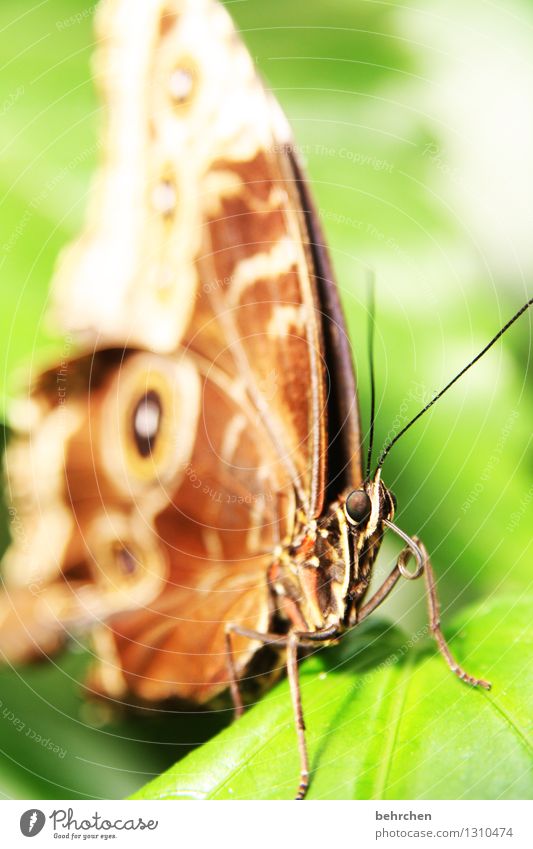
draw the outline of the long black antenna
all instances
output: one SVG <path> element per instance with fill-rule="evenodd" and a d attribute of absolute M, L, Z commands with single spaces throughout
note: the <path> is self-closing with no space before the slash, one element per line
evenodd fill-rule
<path fill-rule="evenodd" d="M 370 414 L 369 437 L 366 470 L 366 478 L 368 479 L 370 475 L 374 440 L 375 422 L 375 374 L 374 351 L 375 321 L 376 310 L 375 287 L 375 280 L 373 272 L 369 270 L 367 274 L 368 296 L 368 326 L 367 333 L 368 355 L 370 378 Z"/>
<path fill-rule="evenodd" d="M 385 446 L 382 451 L 375 472 L 382 467 L 385 459 L 394 445 L 419 418 L 423 415 L 486 353 L 517 320 L 533 303 L 533 297 L 525 303 L 499 331 L 491 340 L 460 372 L 414 416 Z"/>

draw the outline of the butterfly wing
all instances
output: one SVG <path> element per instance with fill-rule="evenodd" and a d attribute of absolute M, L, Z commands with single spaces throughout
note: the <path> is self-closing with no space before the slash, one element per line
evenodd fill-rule
<path fill-rule="evenodd" d="M 106 99 L 105 161 L 95 185 L 88 228 L 64 256 L 54 285 L 56 313 L 61 325 L 93 345 L 137 345 L 158 352 L 172 353 L 186 339 L 197 352 L 222 365 L 245 382 L 254 403 L 265 411 L 265 417 L 308 514 L 317 516 L 322 509 L 326 463 L 328 386 L 323 320 L 337 325 L 327 332 L 345 335 L 341 316 L 330 314 L 319 289 L 324 283 L 324 247 L 317 264 L 316 244 L 324 245 L 319 233 L 311 232 L 302 199 L 289 128 L 277 104 L 265 90 L 226 10 L 212 0 L 143 0 L 132 15 L 128 0 L 103 0 L 98 13 L 99 48 L 95 65 Z M 353 377 L 343 396 L 351 408 L 343 413 L 344 430 L 356 435 L 351 456 L 357 456 L 359 438 Z M 350 356 L 345 349 L 334 365 L 351 373 Z"/>
<path fill-rule="evenodd" d="M 212 0 L 144 0 L 132 9 L 127 0 L 104 0 L 99 11 L 99 48 L 96 65 L 107 102 L 105 160 L 95 185 L 87 229 L 63 257 L 54 285 L 56 318 L 87 350 L 104 349 L 96 358 L 104 375 L 96 386 L 87 376 L 67 405 L 40 401 L 42 429 L 61 405 L 78 414 L 71 431 L 58 435 L 55 503 L 68 527 L 53 566 L 43 571 L 43 586 L 62 589 L 66 612 L 56 614 L 59 624 L 90 621 L 102 663 L 94 679 L 96 687 L 115 696 L 130 690 L 148 699 L 174 694 L 204 701 L 227 684 L 224 627 L 229 620 L 263 631 L 274 617 L 266 574 L 276 546 L 288 543 L 297 511 L 311 520 L 324 509 L 327 479 L 331 491 L 361 480 L 358 421 L 353 374 L 344 328 L 324 249 L 291 146 L 290 134 L 279 108 L 263 87 L 226 11 Z M 138 468 L 131 443 L 131 417 L 138 397 L 163 381 L 174 430 L 163 455 Z M 236 645 L 238 669 L 243 671 L 255 648 L 245 643 Z M 15 546 L 8 559 L 10 575 L 17 572 L 21 546 Z M 35 438 L 25 437 L 18 448 L 33 453 Z"/>

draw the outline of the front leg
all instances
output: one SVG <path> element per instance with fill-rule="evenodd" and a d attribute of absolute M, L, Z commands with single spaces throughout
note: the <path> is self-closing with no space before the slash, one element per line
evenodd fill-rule
<path fill-rule="evenodd" d="M 297 634 L 293 633 L 289 635 L 287 646 L 287 669 L 296 727 L 300 760 L 300 781 L 295 800 L 304 800 L 308 788 L 310 779 L 308 749 L 305 734 L 305 727 L 301 699 L 301 693 L 298 670 L 298 652 L 299 640 Z"/>
<path fill-rule="evenodd" d="M 286 636 L 269 633 L 261 633 L 243 627 L 233 623 L 228 623 L 226 627 L 226 646 L 230 679 L 230 688 L 235 708 L 235 718 L 241 716 L 244 709 L 238 683 L 238 677 L 233 654 L 231 638 L 232 633 L 247 637 L 252 640 L 257 640 L 266 645 L 270 644 L 286 648 L 287 652 L 286 664 L 297 735 L 300 763 L 300 781 L 295 799 L 300 800 L 304 799 L 308 789 L 310 777 L 308 752 L 305 734 L 305 725 L 302 708 L 301 693 L 298 671 L 298 649 L 300 645 L 307 645 L 316 646 L 317 641 L 329 642 L 337 631 L 337 627 L 325 629 L 321 632 L 306 633 L 291 632 Z"/>
<path fill-rule="evenodd" d="M 465 671 L 457 662 L 452 654 L 441 629 L 440 614 L 440 607 L 437 594 L 435 576 L 426 549 L 420 541 L 414 538 L 422 550 L 425 556 L 425 560 L 423 572 L 426 584 L 430 626 L 432 632 L 437 642 L 438 647 L 446 662 L 450 669 L 463 681 L 473 686 L 478 686 L 487 690 L 491 690 L 491 684 L 486 680 L 472 676 Z"/>
<path fill-rule="evenodd" d="M 234 718 L 237 719 L 244 713 L 244 706 L 239 686 L 239 680 L 233 651 L 232 634 L 237 634 L 248 638 L 251 640 L 256 640 L 264 644 L 277 644 L 283 647 L 287 645 L 287 637 L 282 636 L 269 633 L 263 633 L 248 629 L 234 623 L 227 623 L 225 629 L 225 644 L 229 677 L 229 683 L 230 691 L 234 707 Z"/>
<path fill-rule="evenodd" d="M 487 690 L 491 689 L 491 684 L 487 681 L 470 675 L 459 665 L 452 654 L 441 628 L 440 615 L 440 607 L 437 594 L 435 578 L 427 550 L 418 537 L 409 538 L 402 531 L 399 535 L 408 543 L 399 555 L 396 565 L 382 585 L 365 605 L 358 612 L 357 623 L 361 622 L 381 604 L 388 596 L 401 577 L 411 580 L 418 579 L 423 573 L 426 584 L 430 628 L 436 640 L 438 648 L 451 671 L 463 681 L 473 686 L 479 686 Z M 407 570 L 407 563 L 412 556 L 415 560 L 417 565 L 412 573 Z M 398 529 L 390 522 L 386 522 L 388 526 L 397 533 Z"/>

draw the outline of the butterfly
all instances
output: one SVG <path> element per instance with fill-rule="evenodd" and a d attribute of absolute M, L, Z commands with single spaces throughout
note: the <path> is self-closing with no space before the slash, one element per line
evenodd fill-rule
<path fill-rule="evenodd" d="M 102 0 L 97 13 L 98 48 L 95 63 L 106 106 L 103 155 L 84 231 L 62 256 L 52 285 L 53 319 L 74 347 L 68 357 L 45 368 L 11 410 L 13 432 L 5 463 L 10 508 L 19 528 L 4 560 L 4 590 L 0 598 L 0 650 L 10 663 L 57 652 L 72 631 L 89 632 L 98 660 L 90 675 L 89 689 L 110 698 L 156 702 L 175 697 L 202 705 L 229 689 L 238 715 L 245 709 L 240 688 L 266 645 L 285 660 L 294 708 L 301 767 L 296 799 L 306 796 L 310 775 L 298 678 L 299 649 L 334 642 L 367 618 L 403 579 L 425 578 L 432 631 L 449 668 L 468 684 L 489 688 L 489 683 L 465 672 L 453 658 L 441 630 L 435 578 L 424 543 L 394 525 L 395 499 L 381 478 L 385 457 L 406 428 L 386 445 L 373 471 L 365 464 L 351 348 L 324 240 L 286 118 L 262 83 L 227 11 L 212 0 L 119 0 Z M 386 529 L 400 536 L 405 545 L 383 586 L 368 595 L 373 568 Z"/>

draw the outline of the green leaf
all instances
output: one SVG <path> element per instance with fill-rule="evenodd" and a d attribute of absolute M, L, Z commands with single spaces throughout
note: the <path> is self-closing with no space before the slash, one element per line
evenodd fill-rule
<path fill-rule="evenodd" d="M 470 688 L 451 674 L 423 631 L 409 639 L 396 628 L 373 622 L 336 649 L 324 649 L 301 665 L 301 683 L 312 771 L 309 799 L 429 799 L 530 798 L 533 791 L 531 723 L 533 699 L 533 677 L 527 663 L 533 641 L 532 600 L 505 599 L 465 611 L 450 634 L 455 655 L 474 674 L 486 675 L 494 684 L 491 693 Z M 298 755 L 287 681 L 282 682 L 240 720 L 134 795 L 139 799 L 291 799 L 298 784 Z"/>

